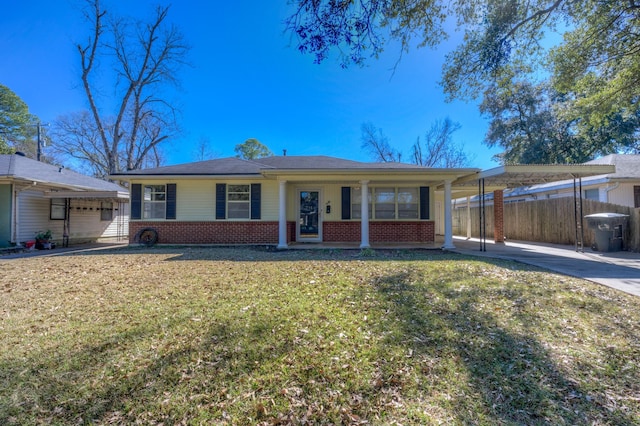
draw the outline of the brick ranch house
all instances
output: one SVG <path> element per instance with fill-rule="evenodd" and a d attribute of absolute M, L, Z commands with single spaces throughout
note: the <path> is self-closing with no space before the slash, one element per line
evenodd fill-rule
<path fill-rule="evenodd" d="M 249 161 L 236 158 L 227 158 L 112 174 L 111 179 L 129 182 L 131 208 L 129 228 L 129 238 L 132 243 L 139 231 L 148 227 L 156 230 L 160 244 L 267 244 L 286 249 L 290 244 L 311 243 L 350 243 L 365 249 L 373 245 L 397 243 L 435 244 L 437 234 L 444 235 L 444 248 L 453 248 L 451 217 L 452 193 L 459 197 L 475 193 L 481 170 L 474 168 L 428 168 L 404 163 L 366 163 L 325 156 L 273 156 Z M 500 181 L 493 190 L 500 193 L 505 184 Z M 362 203 L 364 193 L 368 202 Z"/>

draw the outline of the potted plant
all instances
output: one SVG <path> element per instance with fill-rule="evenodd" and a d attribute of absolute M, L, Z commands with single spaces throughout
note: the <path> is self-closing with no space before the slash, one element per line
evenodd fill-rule
<path fill-rule="evenodd" d="M 51 242 L 52 234 L 50 230 L 46 230 L 48 231 L 39 231 L 36 235 L 36 248 L 39 249 L 51 249 L 52 247 Z"/>

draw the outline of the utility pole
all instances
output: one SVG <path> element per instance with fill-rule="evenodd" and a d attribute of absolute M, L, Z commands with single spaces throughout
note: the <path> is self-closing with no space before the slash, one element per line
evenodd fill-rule
<path fill-rule="evenodd" d="M 48 123 L 44 124 L 43 124 L 39 122 L 36 124 L 37 128 L 37 161 L 41 161 L 42 148 L 41 131 L 41 126 L 46 126 L 50 125 Z"/>

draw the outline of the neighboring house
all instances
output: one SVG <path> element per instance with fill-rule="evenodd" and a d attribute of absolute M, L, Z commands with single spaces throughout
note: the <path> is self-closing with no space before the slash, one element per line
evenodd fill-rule
<path fill-rule="evenodd" d="M 0 155 L 0 248 L 32 240 L 39 231 L 51 230 L 54 240 L 58 245 L 79 243 L 110 239 L 126 239 L 128 234 L 128 190 L 116 184 L 79 174 L 63 168 L 39 162 L 15 153 L 15 155 Z"/>
<path fill-rule="evenodd" d="M 478 173 L 480 169 L 435 169 L 400 163 L 366 163 L 324 156 L 275 156 L 249 161 L 236 158 L 228 158 L 113 174 L 113 178 L 129 181 L 131 199 L 130 242 L 140 230 L 151 227 L 157 231 L 159 244 L 277 244 L 281 249 L 292 243 L 356 243 L 361 247 L 369 247 L 369 243 L 434 243 L 437 230 L 443 222 L 447 196 L 451 199 L 451 182 L 461 177 Z M 363 193 L 370 194 L 368 203 L 361 203 Z"/>
<path fill-rule="evenodd" d="M 615 165 L 615 172 L 608 174 L 586 177 L 581 180 L 582 198 L 640 209 L 640 155 L 612 154 L 584 163 L 588 165 Z M 523 201 L 564 197 L 570 197 L 574 195 L 573 179 L 542 184 L 520 187 L 504 192 L 504 202 Z"/>

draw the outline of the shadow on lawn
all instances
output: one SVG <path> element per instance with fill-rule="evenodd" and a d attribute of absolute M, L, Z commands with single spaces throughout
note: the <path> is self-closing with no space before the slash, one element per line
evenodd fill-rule
<path fill-rule="evenodd" d="M 478 308 L 487 299 L 496 296 L 478 286 L 461 286 L 445 280 L 416 287 L 416 276 L 411 272 L 401 274 L 379 277 L 375 285 L 388 302 L 403 327 L 403 342 L 388 342 L 392 344 L 410 344 L 415 355 L 432 359 L 436 363 L 458 366 L 465 370 L 461 374 L 469 379 L 461 381 L 459 392 L 454 398 L 453 411 L 461 424 L 604 424 L 634 425 L 638 418 L 630 418 L 619 410 L 612 410 L 596 402 L 602 400 L 601 396 L 591 394 L 562 372 L 544 345 L 525 331 L 535 324 L 526 324 L 532 318 L 518 316 L 517 311 L 512 320 L 522 324 L 525 333 L 514 332 L 499 324 L 497 317 Z M 515 300 L 521 298 L 516 289 L 503 297 Z M 582 366 L 590 371 L 597 369 L 596 364 Z M 452 378 L 461 372 L 448 371 Z"/>
<path fill-rule="evenodd" d="M 82 347 L 74 352 L 55 357 L 44 356 L 0 364 L 0 377 L 11 398 L 0 403 L 0 425 L 20 424 L 24 421 L 34 424 L 177 424 L 186 419 L 205 422 L 224 419 L 224 407 L 231 405 L 235 383 L 274 357 L 280 356 L 291 350 L 291 342 L 286 339 L 273 340 L 272 331 L 278 323 L 265 320 L 244 331 L 256 345 L 238 347 L 239 335 L 232 325 L 218 324 L 211 326 L 202 336 L 202 341 L 194 341 L 175 349 L 163 348 L 160 355 L 132 367 L 120 364 L 123 351 L 132 356 L 139 341 L 158 334 L 159 330 L 141 324 L 135 331 L 107 336 L 98 345 Z M 50 359 L 46 364 L 41 359 Z M 246 416 L 261 414 L 256 412 Z"/>

